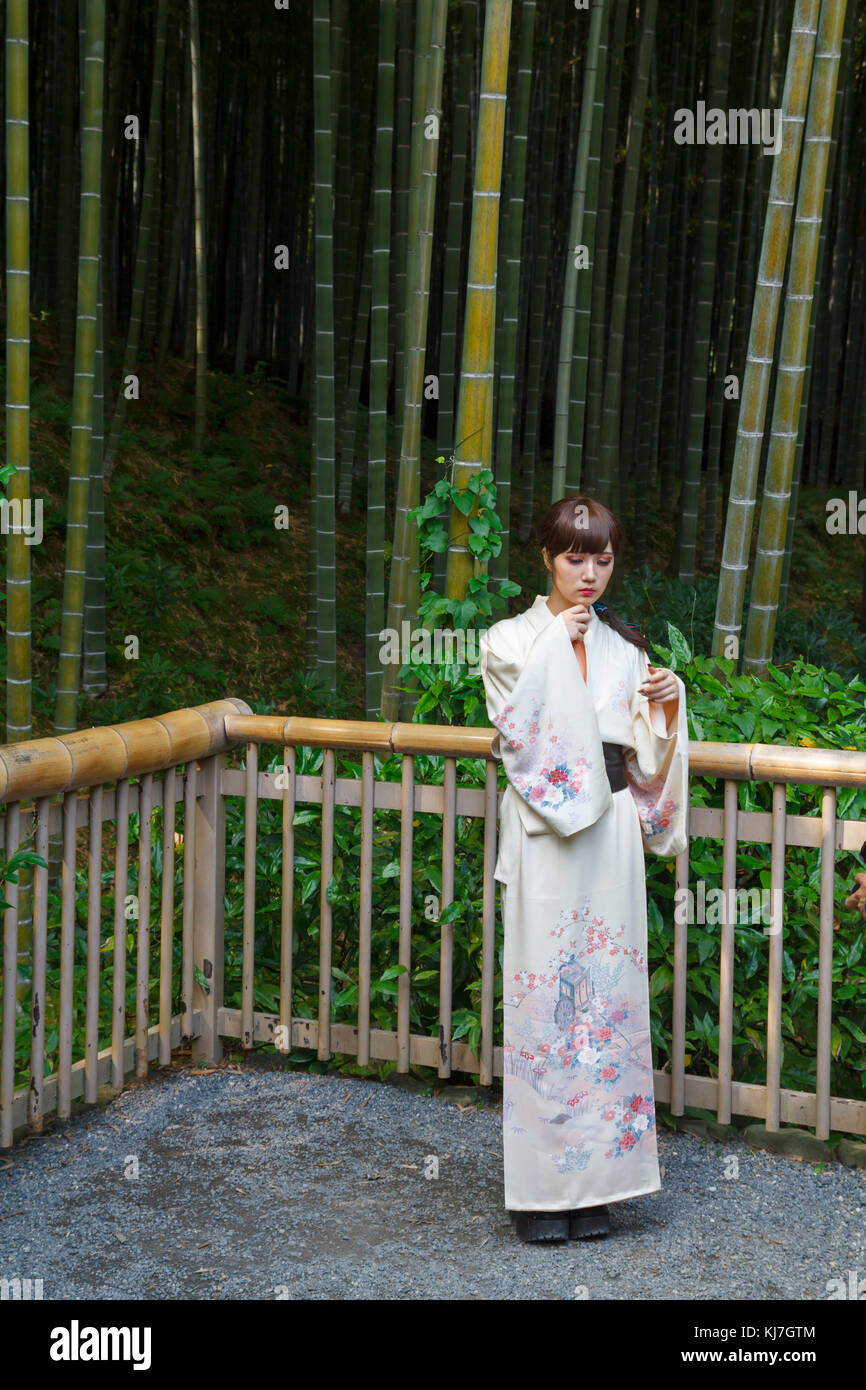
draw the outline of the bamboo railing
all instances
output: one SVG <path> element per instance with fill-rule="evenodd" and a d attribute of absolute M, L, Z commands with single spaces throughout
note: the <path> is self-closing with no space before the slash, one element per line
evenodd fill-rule
<path fill-rule="evenodd" d="M 390 1059 L 403 1074 L 413 1065 L 430 1066 L 444 1079 L 454 1071 L 477 1073 L 482 1086 L 503 1074 L 502 1048 L 494 1046 L 495 880 L 498 792 L 493 729 L 253 715 L 241 700 L 224 700 L 160 717 L 0 748 L 0 847 L 7 858 L 23 840 L 25 820 L 34 820 L 37 851 L 45 857 L 53 818 L 63 824 L 58 1070 L 44 1078 L 47 870 L 36 869 L 32 954 L 30 1086 L 14 1086 L 18 905 L 17 885 L 6 884 L 0 1073 L 0 1147 L 8 1146 L 19 1126 L 38 1131 L 47 1112 L 68 1116 L 76 1096 L 92 1102 L 103 1080 L 119 1089 L 133 1070 L 141 1077 L 155 1057 L 164 1065 L 182 1039 L 191 1040 L 193 1056 L 217 1062 L 224 1038 L 314 1051 L 322 1061 L 336 1053 L 356 1056 L 360 1064 Z M 866 822 L 836 819 L 836 787 L 866 785 L 866 753 L 781 746 L 691 742 L 689 774 L 723 779 L 724 808 L 689 807 L 688 836 L 717 838 L 722 844 L 722 890 L 727 901 L 734 895 L 737 842 L 770 844 L 773 914 L 769 936 L 766 1083 L 737 1082 L 732 1075 L 734 919 L 721 924 L 718 1076 L 686 1076 L 686 923 L 674 921 L 672 1070 L 654 1072 L 655 1096 L 681 1115 L 687 1104 L 714 1111 L 723 1124 L 735 1114 L 761 1118 L 771 1130 L 785 1123 L 813 1126 L 819 1139 L 834 1131 L 866 1135 L 866 1102 L 830 1096 L 834 852 L 858 850 L 866 837 Z M 420 812 L 442 815 L 442 910 L 454 899 L 456 816 L 484 818 L 480 1033 L 479 1054 L 451 1036 L 453 938 L 450 924 L 441 924 L 438 1037 L 411 1033 L 413 819 Z M 298 804 L 321 805 L 321 884 L 333 874 L 335 807 L 360 807 L 360 871 L 358 1009 L 354 1025 L 331 1020 L 333 915 L 326 893 L 320 892 L 317 1018 L 295 1017 L 292 1010 L 294 822 Z M 818 1016 L 815 1093 L 784 1089 L 780 1086 L 783 930 L 776 914 L 783 890 L 785 845 L 815 847 L 820 853 Z M 395 1031 L 370 1026 L 374 815 L 380 808 L 400 811 L 399 974 Z M 259 802 L 282 802 L 279 1011 L 273 1015 L 255 1009 L 256 857 Z M 224 919 L 226 799 L 245 802 L 241 1008 L 224 1007 Z M 113 1042 L 99 1052 L 97 1034 L 101 931 L 102 832 L 114 822 Z M 71 1060 L 76 862 L 85 855 L 77 834 L 87 827 L 86 1041 L 83 1058 Z M 139 814 L 135 1032 L 126 1037 L 126 918 L 129 816 Z M 151 817 L 165 806 L 158 961 L 159 1020 L 150 1025 Z M 183 897 L 179 980 L 173 970 L 175 810 L 183 803 Z M 786 814 L 785 787 L 790 782 L 821 787 L 821 818 Z M 737 806 L 737 782 L 746 780 L 773 783 L 772 812 L 747 812 Z M 415 782 L 416 755 L 442 756 L 444 781 L 435 785 Z M 486 760 L 484 787 L 458 785 L 457 758 Z M 296 773 L 298 746 L 323 749 L 321 774 Z M 284 749 L 283 771 L 259 772 L 258 749 L 262 743 Z M 374 758 L 401 757 L 401 782 L 376 780 Z M 336 778 L 336 752 L 359 754 L 361 777 Z M 688 888 L 688 850 L 676 858 L 676 887 Z M 245 744 L 245 767 L 228 768 L 226 754 Z M 172 999 L 179 986 L 181 1009 L 172 1014 Z"/>
<path fill-rule="evenodd" d="M 186 1036 L 206 1051 L 219 1041 L 209 1036 L 200 1008 L 203 992 L 195 981 L 196 966 L 204 980 L 217 969 L 212 947 L 214 921 L 223 904 L 215 899 L 212 867 L 224 850 L 219 838 L 224 819 L 216 762 L 232 744 L 225 728 L 226 714 L 249 710 L 244 701 L 227 699 L 153 718 L 0 747 L 0 850 L 7 859 L 32 836 L 36 852 L 47 862 L 49 837 L 61 820 L 63 832 L 57 1073 L 44 1077 L 48 927 L 48 869 L 34 869 L 31 962 L 29 1087 L 14 1088 L 15 1027 L 17 1018 L 19 886 L 11 881 L 4 885 L 2 1024 L 0 1031 L 0 1147 L 10 1146 L 14 1130 L 27 1123 L 31 1132 L 40 1132 L 47 1113 L 68 1118 L 74 1098 L 95 1102 L 101 1083 L 121 1088 L 130 1071 L 143 1076 L 152 1058 L 168 1065 L 172 1051 Z M 104 826 L 114 823 L 114 905 L 111 956 L 113 983 L 111 1047 L 98 1049 L 100 963 L 103 952 L 101 912 Z M 84 1057 L 72 1063 L 75 926 L 75 868 L 84 851 L 77 839 L 86 826 L 87 895 L 85 1033 Z M 165 808 L 159 952 L 159 1020 L 153 1027 L 149 1021 L 150 966 L 151 820 L 157 807 Z M 139 889 L 133 922 L 137 924 L 136 1028 L 133 1036 L 125 1036 L 129 816 L 139 815 Z M 181 1011 L 172 1016 L 174 897 L 175 810 L 179 798 L 184 807 Z"/>

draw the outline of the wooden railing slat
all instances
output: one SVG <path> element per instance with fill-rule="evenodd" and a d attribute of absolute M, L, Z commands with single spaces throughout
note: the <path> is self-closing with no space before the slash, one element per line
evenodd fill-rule
<path fill-rule="evenodd" d="M 153 774 L 148 772 L 142 776 L 140 791 L 137 934 L 136 1007 L 136 1075 L 143 1078 L 147 1073 L 147 1038 L 149 1027 L 150 943 L 151 939 L 150 926 L 152 871 L 151 861 L 152 829 Z"/>
<path fill-rule="evenodd" d="M 287 1053 L 291 1050 L 290 1034 L 291 1030 L 293 974 L 293 946 L 294 854 L 295 777 L 296 752 L 292 746 L 284 750 L 282 822 L 282 882 L 280 968 L 280 1018 L 283 1030 L 278 1040 L 279 1049 Z"/>
<path fill-rule="evenodd" d="M 252 1018 L 254 1007 L 255 900 L 256 885 L 257 807 L 258 744 L 249 743 L 246 750 L 245 787 L 244 811 L 245 815 L 244 848 L 242 973 L 242 1046 L 246 1049 L 253 1049 Z"/>
<path fill-rule="evenodd" d="M 159 1010 L 160 1065 L 169 1065 L 171 1060 L 170 1032 L 172 1012 L 174 916 L 174 891 L 175 817 L 177 790 L 176 768 L 172 767 L 164 773 L 164 800 L 161 892 Z"/>
<path fill-rule="evenodd" d="M 13 1130 L 13 1110 L 16 1013 L 19 886 L 17 882 L 7 881 L 3 887 L 4 897 L 9 905 L 4 913 L 3 950 L 2 1002 L 3 1009 L 0 1060 L 0 1148 L 11 1147 Z M 20 806 L 16 801 L 9 805 L 6 818 L 4 853 L 10 859 L 20 845 L 21 823 Z"/>
<path fill-rule="evenodd" d="M 438 1075 L 444 1079 L 451 1076 L 452 1063 L 453 923 L 443 922 L 440 929 L 440 978 Z M 457 799 L 456 758 L 446 756 L 444 762 L 442 845 L 441 871 L 442 881 L 440 912 L 450 905 L 454 898 L 455 870 L 455 850 Z"/>

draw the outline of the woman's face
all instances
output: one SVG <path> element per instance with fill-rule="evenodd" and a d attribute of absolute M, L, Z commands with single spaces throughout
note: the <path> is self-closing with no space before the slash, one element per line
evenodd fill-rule
<path fill-rule="evenodd" d="M 601 554 L 562 552 L 551 561 L 546 547 L 542 552 L 545 564 L 552 575 L 554 589 L 566 607 L 581 603 L 588 606 L 599 599 L 609 583 L 614 564 L 614 553 L 608 546 Z"/>

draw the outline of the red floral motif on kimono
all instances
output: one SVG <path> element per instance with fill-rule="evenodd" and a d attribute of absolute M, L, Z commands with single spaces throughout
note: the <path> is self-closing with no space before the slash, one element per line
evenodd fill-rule
<path fill-rule="evenodd" d="M 568 801 L 582 802 L 588 798 L 583 784 L 587 772 L 592 766 L 591 761 L 582 756 L 569 756 L 566 746 L 559 739 L 552 720 L 547 719 L 546 736 L 542 735 L 541 715 L 542 705 L 533 700 L 531 714 L 520 723 L 507 717 L 514 712 L 513 704 L 507 704 L 494 721 L 502 736 L 507 750 L 521 752 L 529 748 L 534 750 L 533 754 L 522 760 L 525 771 L 513 770 L 509 780 L 519 795 L 533 808 L 558 808 Z"/>
<path fill-rule="evenodd" d="M 605 1157 L 621 1157 L 640 1142 L 642 1135 L 655 1127 L 654 1100 L 637 1093 L 626 1099 L 624 1104 L 613 1107 L 604 1113 L 603 1117 L 606 1121 L 615 1122 L 619 1136 L 615 1143 L 605 1153 Z"/>
<path fill-rule="evenodd" d="M 632 966 L 639 974 L 647 974 L 646 956 L 635 947 L 625 948 L 620 941 L 626 926 L 609 927 L 585 905 L 580 909 L 564 909 L 550 936 L 564 941 L 544 973 L 522 970 L 511 977 L 519 989 L 506 1002 L 514 1005 L 557 984 L 560 969 L 571 961 L 583 960 L 587 967 L 597 961 L 603 992 L 595 992 L 590 1010 L 548 1034 L 555 1042 L 541 1042 L 536 1034 L 530 1045 L 531 1030 L 522 1036 L 523 1048 L 519 1054 L 525 1065 L 540 1057 L 544 1070 L 530 1073 L 532 1077 L 547 1077 L 552 1086 L 546 1094 L 577 1115 L 584 1102 L 600 1106 L 598 1117 L 614 1128 L 614 1136 L 603 1157 L 618 1158 L 630 1152 L 655 1126 L 653 1096 L 630 1090 L 636 1082 L 634 1072 L 627 1041 L 621 1025 L 638 1021 L 647 1011 L 630 993 L 627 986 L 616 988 L 624 964 Z M 565 1157 L 551 1154 L 552 1161 L 569 1169 L 584 1166 L 583 1140 L 578 1148 L 567 1148 Z M 506 1063 L 506 1072 L 519 1069 L 512 1063 Z M 571 1085 L 586 1083 L 574 1092 Z"/>
<path fill-rule="evenodd" d="M 669 797 L 661 805 L 658 778 L 648 778 L 641 772 L 634 750 L 628 748 L 623 756 L 630 784 L 630 789 L 638 811 L 644 833 L 648 838 L 659 834 L 670 827 L 679 811 L 679 803 L 675 798 Z"/>

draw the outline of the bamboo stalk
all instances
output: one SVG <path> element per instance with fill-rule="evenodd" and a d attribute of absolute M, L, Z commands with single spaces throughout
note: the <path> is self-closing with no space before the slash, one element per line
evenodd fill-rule
<path fill-rule="evenodd" d="M 493 380 L 496 271 L 508 53 L 511 19 L 511 0 L 490 0 L 486 7 L 478 127 L 478 146 L 473 185 L 472 219 L 467 274 L 466 311 L 454 455 L 453 483 L 463 489 L 482 469 L 491 469 L 493 458 Z M 463 598 L 476 566 L 472 551 L 468 517 L 452 505 L 450 518 L 448 559 L 446 573 L 446 597 Z"/>
<path fill-rule="evenodd" d="M 819 0 L 796 0 L 782 103 L 782 145 L 774 160 L 742 393 L 716 608 L 712 654 L 739 658 L 739 638 L 759 463 L 779 306 L 815 42 Z"/>
<path fill-rule="evenodd" d="M 442 82 L 447 16 L 446 0 L 429 0 L 429 25 L 426 7 L 419 12 L 425 23 L 419 25 L 419 53 L 429 48 L 429 62 L 421 65 L 425 97 L 413 139 L 413 165 L 418 164 L 416 195 L 410 199 L 409 244 L 407 263 L 406 375 L 389 591 L 387 627 L 400 631 L 402 621 L 415 622 L 419 600 L 417 524 L 409 521 L 408 512 L 420 502 L 421 417 L 423 405 L 432 248 L 440 137 L 438 127 L 441 121 Z M 381 710 L 384 718 L 393 717 L 399 710 L 398 665 L 386 665 L 383 678 Z M 435 122 L 435 138 L 424 138 L 427 120 Z M 419 80 L 416 84 L 416 116 L 418 112 Z"/>
<path fill-rule="evenodd" d="M 497 490 L 497 511 L 501 526 L 501 549 L 489 562 L 489 574 L 496 579 L 508 579 L 511 529 L 511 494 L 517 442 L 515 435 L 517 362 L 520 334 L 521 252 L 526 204 L 528 153 L 534 45 L 537 6 L 534 0 L 525 0 L 522 5 L 514 125 L 511 137 L 512 145 L 506 180 L 507 227 L 503 230 L 504 252 L 501 300 L 502 310 L 497 351 L 498 364 L 497 428 L 495 448 L 495 479 Z"/>
<path fill-rule="evenodd" d="M 649 75 L 650 58 L 655 41 L 657 0 L 645 0 L 641 7 L 641 29 L 632 88 L 626 161 L 623 180 L 622 200 L 619 212 L 617 248 L 606 363 L 599 470 L 596 487 L 598 498 L 605 502 L 609 501 L 620 477 L 621 463 L 619 447 L 622 382 L 622 371 L 627 293 L 639 169 Z"/>
<path fill-rule="evenodd" d="M 369 718 L 378 710 L 382 694 L 383 666 L 379 656 L 381 631 L 385 620 L 385 482 L 386 478 L 389 314 L 389 273 L 392 267 L 390 228 L 392 203 L 391 182 L 394 119 L 396 11 L 396 0 L 380 0 L 380 18 L 373 207 L 374 230 L 370 319 L 369 451 L 367 475 L 366 548 L 365 706 Z"/>
<path fill-rule="evenodd" d="M 202 134 L 202 94 L 201 51 L 198 14 L 198 0 L 189 0 L 189 43 L 194 211 L 195 284 L 195 397 L 194 449 L 199 452 L 203 449 L 206 425 L 207 397 L 207 295 L 204 166 L 204 156 Z"/>
<path fill-rule="evenodd" d="M 75 365 L 67 517 L 67 537 L 55 713 L 55 733 L 61 734 L 76 728 L 82 642 L 87 525 L 90 484 L 90 463 L 100 247 L 101 179 L 105 0 L 87 0 L 81 148 L 82 154 Z"/>
<path fill-rule="evenodd" d="M 28 59 L 29 53 L 28 0 L 7 0 L 5 45 L 6 267 L 6 434 L 5 462 L 16 469 L 6 488 L 9 501 L 24 512 L 33 508 L 30 493 L 30 240 Z M 8 533 L 6 560 L 7 609 L 6 734 L 8 743 L 29 738 L 32 730 L 31 687 L 30 547 L 22 521 L 14 522 Z"/>
<path fill-rule="evenodd" d="M 570 412 L 571 380 L 574 344 L 578 279 L 578 248 L 582 245 L 590 152 L 596 108 L 596 82 L 598 74 L 600 50 L 607 24 L 607 0 L 594 0 L 591 13 L 589 35 L 584 60 L 584 73 L 578 145 L 574 169 L 570 223 L 565 268 L 556 387 L 552 482 L 551 497 L 554 501 L 565 495 L 567 440 Z"/>
<path fill-rule="evenodd" d="M 168 0 L 158 0 L 149 121 L 134 276 L 134 284 L 127 339 L 121 373 L 121 383 L 114 409 L 104 463 L 106 482 L 110 482 L 116 463 L 128 400 L 126 389 L 127 378 L 136 372 L 142 324 L 142 312 L 147 278 L 155 179 L 162 124 L 163 79 L 165 60 Z M 151 276 L 151 295 L 156 298 L 156 267 Z"/>
<path fill-rule="evenodd" d="M 314 450 L 311 478 L 310 585 L 308 597 L 308 657 L 314 657 L 315 668 L 329 690 L 336 690 L 335 490 L 336 419 L 335 414 L 334 269 L 332 194 L 333 184 L 333 144 L 329 22 L 330 0 L 314 0 L 313 19 L 315 132 L 314 136 L 315 304 L 315 407 Z"/>
<path fill-rule="evenodd" d="M 744 672 L 764 672 L 772 652 L 787 528 L 787 515 L 801 414 L 803 388 L 825 186 L 846 7 L 846 0 L 822 0 L 807 114 L 777 374 L 777 384 L 763 492 L 743 663 Z"/>

